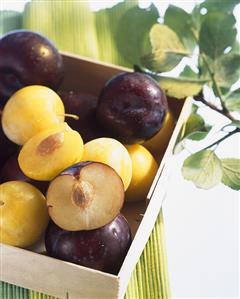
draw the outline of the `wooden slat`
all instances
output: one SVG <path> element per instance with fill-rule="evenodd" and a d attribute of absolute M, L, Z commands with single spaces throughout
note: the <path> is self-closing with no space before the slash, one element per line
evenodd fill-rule
<path fill-rule="evenodd" d="M 62 52 L 62 57 L 63 57 L 65 73 L 66 73 L 62 87 L 63 90 L 75 90 L 96 95 L 99 95 L 100 91 L 106 82 L 113 76 L 121 72 L 131 72 L 131 69 L 115 66 L 111 64 L 103 63 L 98 62 L 92 59 L 71 54 Z"/>
<path fill-rule="evenodd" d="M 22 249 L 6 245 L 0 244 L 1 260 L 0 259 L 1 267 L 0 280 L 29 289 L 66 299 L 68 294 L 68 298 L 75 299 L 82 298 L 86 299 L 99 298 L 99 299 L 116 298 L 116 294 L 118 293 L 118 279 L 116 276 L 87 268 L 45 256 Z"/>
<path fill-rule="evenodd" d="M 130 269 L 134 269 L 142 253 L 151 233 L 155 223 L 164 199 L 165 198 L 167 189 L 166 188 L 169 176 L 173 168 L 173 162 L 166 163 L 170 161 L 172 156 L 172 150 L 177 138 L 179 132 L 184 121 L 185 121 L 191 110 L 191 99 L 187 99 L 184 105 L 178 122 L 169 143 L 168 147 L 162 160 L 159 168 L 148 195 L 149 203 L 145 212 L 142 220 L 139 226 L 134 239 L 126 257 L 122 266 L 119 274 L 120 280 L 120 293 L 119 298 L 121 298 L 125 292 L 131 275 Z"/>

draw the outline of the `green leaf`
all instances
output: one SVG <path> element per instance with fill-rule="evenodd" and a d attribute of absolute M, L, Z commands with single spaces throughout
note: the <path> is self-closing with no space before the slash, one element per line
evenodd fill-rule
<path fill-rule="evenodd" d="M 240 121 L 239 121 L 235 120 L 237 121 L 232 121 L 232 125 L 236 126 L 235 127 L 240 129 Z"/>
<path fill-rule="evenodd" d="M 193 132 L 186 136 L 186 138 L 194 141 L 199 141 L 205 138 L 208 134 L 208 132 L 198 131 L 194 132 Z"/>
<path fill-rule="evenodd" d="M 193 23 L 192 16 L 184 10 L 182 8 L 171 5 L 167 7 L 167 9 L 164 16 L 164 23 L 174 31 L 178 36 L 180 40 L 186 48 L 190 51 L 191 51 L 195 48 L 196 44 L 192 30 Z"/>
<path fill-rule="evenodd" d="M 233 159 L 227 158 L 229 159 L 222 159 L 223 174 L 222 179 L 222 183 L 235 190 L 240 190 L 240 159 L 236 159 L 232 158 Z"/>
<path fill-rule="evenodd" d="M 185 147 L 184 146 L 184 139 L 186 127 L 186 122 L 184 122 L 178 134 L 173 150 L 173 154 L 177 154 L 181 152 Z"/>
<path fill-rule="evenodd" d="M 194 31 L 196 36 L 198 37 L 200 29 L 202 24 L 209 15 L 210 14 L 215 12 L 219 12 L 228 14 L 232 12 L 235 5 L 239 4 L 239 0 L 206 0 L 200 4 L 196 5 L 191 13 L 194 26 Z M 205 11 L 202 10 L 204 9 Z"/>
<path fill-rule="evenodd" d="M 122 56 L 131 64 L 135 64 L 140 62 L 140 57 L 145 54 L 150 52 L 151 48 L 149 38 L 149 32 L 151 28 L 157 21 L 159 14 L 157 9 L 153 3 L 151 6 L 146 9 L 142 9 L 137 5 L 126 10 L 122 15 L 117 23 L 116 30 L 114 36 L 116 43 L 117 48 Z M 127 5 L 122 3 L 121 3 L 116 6 L 116 9 L 120 9 L 117 7 L 120 5 Z M 112 19 L 109 23 L 109 27 L 114 21 Z M 113 7 L 109 12 L 113 10 Z M 101 32 L 98 33 L 101 34 Z"/>
<path fill-rule="evenodd" d="M 133 66 L 133 70 L 136 72 L 138 72 L 146 74 L 150 76 L 156 76 L 158 75 L 154 73 L 149 70 L 143 66 L 141 65 L 134 64 Z"/>
<path fill-rule="evenodd" d="M 185 149 L 185 143 L 187 139 L 194 141 L 199 141 L 203 139 L 207 136 L 209 132 L 197 131 L 189 134 L 182 139 L 178 139 L 178 140 L 175 144 L 174 148 L 173 149 L 173 153 L 174 155 L 179 153 L 183 150 Z"/>
<path fill-rule="evenodd" d="M 209 132 L 211 130 L 212 126 L 206 125 L 204 120 L 200 115 L 195 113 L 191 113 L 186 122 L 185 129 L 183 137 L 186 138 L 194 140 L 198 138 L 201 138 L 198 140 L 205 138 Z M 195 132 L 197 134 L 194 136 Z"/>
<path fill-rule="evenodd" d="M 222 127 L 222 131 L 224 128 L 230 127 L 232 127 L 239 128 L 240 130 L 240 121 L 236 120 L 234 121 L 233 121 L 230 123 Z"/>
<path fill-rule="evenodd" d="M 211 130 L 213 126 L 208 124 L 205 124 L 205 129 L 207 132 L 211 132 L 209 131 Z"/>
<path fill-rule="evenodd" d="M 209 80 L 194 79 L 185 77 L 178 77 L 178 78 L 163 76 L 159 74 L 154 73 L 151 71 L 140 65 L 134 65 L 134 70 L 138 72 L 144 73 L 154 78 L 160 85 L 167 95 L 171 97 L 171 96 L 179 99 L 184 99 L 188 96 L 190 96 L 198 94 L 205 84 L 209 82 Z"/>
<path fill-rule="evenodd" d="M 205 0 L 204 2 L 199 5 L 200 10 L 204 8 L 207 9 L 207 13 L 222 11 L 227 13 L 232 12 L 235 6 L 240 3 L 240 1 L 238 0 L 223 0 L 225 1 L 219 0 Z"/>
<path fill-rule="evenodd" d="M 183 70 L 180 74 L 179 76 L 182 77 L 197 79 L 198 79 L 198 74 L 194 72 L 190 66 L 186 65 Z"/>
<path fill-rule="evenodd" d="M 207 80 L 200 80 L 182 77 L 175 78 L 157 75 L 153 75 L 154 79 L 159 82 L 161 87 L 165 92 L 168 96 L 173 97 L 180 99 L 181 99 L 185 98 L 189 96 L 193 96 L 199 93 L 203 87 L 204 84 L 208 82 Z"/>
<path fill-rule="evenodd" d="M 225 98 L 230 92 L 230 86 L 229 88 L 218 86 L 221 92 L 223 100 L 224 100 L 224 96 Z M 215 96 L 217 97 L 218 96 L 218 92 L 215 85 L 211 84 L 209 86 L 211 87 L 213 91 Z"/>
<path fill-rule="evenodd" d="M 194 113 L 191 113 L 186 122 L 185 130 L 184 134 L 184 138 L 185 137 L 189 134 L 196 131 L 200 131 L 200 130 L 204 129 L 205 125 L 204 119 L 199 115 Z"/>
<path fill-rule="evenodd" d="M 176 143 L 173 149 L 173 154 L 176 155 L 178 154 L 185 149 L 185 139 L 181 140 L 181 141 Z"/>
<path fill-rule="evenodd" d="M 234 6 L 238 4 L 240 0 L 205 0 L 200 4 L 196 5 L 191 13 L 195 29 L 195 33 L 197 37 L 198 36 L 201 26 L 201 25 L 205 20 L 208 16 L 210 14 L 216 12 L 227 13 L 231 13 L 233 10 Z M 205 14 L 201 13 L 204 12 L 201 10 L 205 9 Z"/>
<path fill-rule="evenodd" d="M 223 173 L 221 161 L 212 150 L 202 150 L 188 157 L 184 162 L 182 169 L 182 173 L 184 178 L 193 182 L 196 187 L 204 189 L 209 189 L 217 185 L 221 181 Z"/>
<path fill-rule="evenodd" d="M 225 104 L 228 110 L 231 111 L 240 112 L 240 89 L 238 89 L 234 91 L 226 98 L 225 99 Z"/>
<path fill-rule="evenodd" d="M 185 143 L 186 139 L 195 140 L 199 140 L 204 139 L 207 135 L 211 128 L 207 129 L 203 118 L 199 115 L 194 112 L 192 112 L 185 123 L 183 125 L 177 138 L 173 151 L 174 154 L 176 154 L 183 150 L 185 147 Z"/>
<path fill-rule="evenodd" d="M 221 91 L 221 93 L 223 97 L 223 98 L 228 96 L 231 92 L 231 87 L 219 87 Z"/>
<path fill-rule="evenodd" d="M 209 80 L 210 82 L 210 76 L 209 71 L 206 65 L 206 61 L 208 65 L 212 73 L 213 73 L 213 61 L 210 57 L 205 55 L 204 59 L 203 60 L 203 55 L 200 55 L 198 61 L 198 66 L 201 80 L 202 79 Z"/>
<path fill-rule="evenodd" d="M 200 132 L 198 131 L 204 132 L 202 131 L 207 132 L 207 131 L 205 127 L 205 122 L 203 118 L 198 114 L 194 113 L 191 113 L 186 122 L 185 130 L 184 134 L 184 138 L 188 136 L 194 132 Z"/>
<path fill-rule="evenodd" d="M 10 31 L 17 29 L 21 29 L 22 27 L 22 14 L 14 11 L 1 11 L 0 9 L 0 36 Z"/>
<path fill-rule="evenodd" d="M 227 88 L 230 87 L 239 79 L 240 75 L 240 54 L 230 53 L 221 56 L 217 59 L 215 60 L 214 65 L 214 70 L 215 78 L 219 86 Z"/>
<path fill-rule="evenodd" d="M 155 24 L 151 29 L 150 34 L 150 40 L 152 48 L 152 53 L 146 55 L 141 58 L 142 64 L 149 69 L 158 72 L 164 72 L 169 71 L 175 67 L 181 60 L 185 56 L 189 54 L 183 46 L 175 32 L 171 30 L 168 26 L 159 24 Z"/>
<path fill-rule="evenodd" d="M 232 47 L 231 52 L 232 53 L 238 53 L 239 55 L 240 51 L 240 44 L 236 39 Z"/>
<path fill-rule="evenodd" d="M 200 12 L 200 7 L 199 5 L 195 5 L 195 6 L 191 13 L 193 25 L 194 33 L 197 39 L 199 38 L 199 34 L 201 26 L 201 25 L 203 21 L 206 17 L 206 15 L 202 15 Z"/>
<path fill-rule="evenodd" d="M 192 113 L 196 114 L 199 108 L 199 106 L 193 103 L 192 106 L 192 110 L 191 108 Z"/>
<path fill-rule="evenodd" d="M 126 59 L 124 51 L 120 53 L 119 45 L 117 45 L 118 39 L 123 39 L 127 36 L 118 34 L 120 26 L 119 25 L 120 21 L 125 14 L 131 9 L 137 5 L 137 1 L 124 1 L 126 2 L 119 3 L 110 8 L 102 9 L 94 13 L 95 17 L 95 25 L 97 36 L 97 40 L 99 56 L 100 60 L 109 62 L 130 67 L 132 64 Z M 128 37 L 128 43 L 130 38 Z M 126 39 L 124 43 L 127 43 Z M 127 51 L 129 52 L 129 46 Z"/>
<path fill-rule="evenodd" d="M 203 22 L 201 27 L 199 40 L 200 50 L 202 52 L 214 59 L 222 55 L 224 51 L 227 47 L 232 46 L 236 38 L 237 31 L 235 27 L 236 20 L 232 14 L 229 14 L 218 12 L 208 14 Z"/>
<path fill-rule="evenodd" d="M 229 93 L 231 86 L 239 79 L 240 75 L 240 53 L 238 54 L 231 51 L 231 52 L 222 55 L 218 57 L 214 60 L 209 57 L 210 56 L 205 56 L 205 60 L 207 61 L 208 66 L 213 74 L 214 74 L 215 79 L 223 95 Z M 205 79 L 209 78 L 210 75 L 205 63 L 202 58 L 201 56 L 199 62 L 200 63 L 201 75 L 200 77 Z M 216 95 L 216 91 L 214 86 L 213 89 Z"/>

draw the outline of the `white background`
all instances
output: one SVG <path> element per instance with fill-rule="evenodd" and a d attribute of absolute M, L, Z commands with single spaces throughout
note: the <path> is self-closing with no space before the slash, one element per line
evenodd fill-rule
<path fill-rule="evenodd" d="M 196 189 L 191 183 L 184 181 L 180 173 L 181 164 L 186 154 L 179 155 L 178 161 L 172 170 L 171 180 L 169 182 L 168 195 L 163 205 L 164 219 L 171 291 L 173 298 L 240 298 L 240 281 L 239 271 L 240 267 L 239 254 L 239 233 L 240 197 L 239 193 L 224 186 L 220 185 L 211 190 L 207 191 Z M 222 144 L 218 150 L 218 154 L 222 157 L 240 157 L 240 143 L 239 136 L 234 136 Z M 168 4 L 172 4 L 180 6 L 190 12 L 196 1 L 189 0 L 181 1 L 163 1 L 159 0 L 154 2 L 159 6 L 162 15 Z M 1 0 L 0 9 L 13 9 L 21 11 L 26 1 L 17 1 Z M 221 124 L 223 119 L 214 114 L 209 115 L 208 111 L 203 109 L 202 114 L 206 115 L 214 124 Z M 93 8 L 106 6 L 110 6 L 119 1 L 91 1 Z M 240 20 L 240 8 L 239 5 L 235 12 L 235 16 Z M 149 1 L 140 1 L 142 6 L 146 6 Z"/>
<path fill-rule="evenodd" d="M 169 265 L 170 285 L 173 297 L 178 298 L 239 298 L 239 216 L 240 210 L 239 199 L 240 201 L 239 193 L 232 191 L 223 186 L 218 186 L 211 190 L 207 191 L 197 189 L 190 183 L 183 181 L 179 170 L 181 163 L 181 159 L 179 159 L 179 163 L 173 171 L 168 190 L 168 195 L 163 205 L 163 210 L 168 261 Z M 227 142 L 231 148 L 235 147 L 235 153 L 239 152 L 239 139 L 235 138 Z"/>

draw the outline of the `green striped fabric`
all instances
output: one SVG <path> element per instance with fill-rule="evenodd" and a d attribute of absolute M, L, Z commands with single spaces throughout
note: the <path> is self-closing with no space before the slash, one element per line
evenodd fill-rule
<path fill-rule="evenodd" d="M 131 22 L 129 29 L 139 15 L 144 19 L 145 13 L 139 12 L 136 6 L 136 1 L 129 1 L 120 4 L 116 7 L 95 13 L 91 12 L 85 1 L 42 1 L 34 0 L 26 6 L 22 19 L 23 28 L 25 28 L 41 32 L 55 42 L 59 49 L 87 56 L 101 60 L 130 67 L 134 61 L 127 61 L 126 57 L 127 49 L 123 54 L 117 45 L 116 34 L 121 29 L 118 25 L 124 16 L 125 22 Z M 124 299 L 166 299 L 170 298 L 165 247 L 164 245 L 163 220 L 162 213 L 160 213 L 152 233 L 134 272 L 132 274 L 126 294 Z M 33 291 L 24 289 L 2 282 L 0 285 L 0 299 L 54 299 L 54 297 L 47 296 Z M 149 26 L 157 20 L 156 11 L 152 6 L 152 15 L 150 9 L 146 15 L 148 20 L 143 21 Z M 8 28 L 15 29 L 19 21 L 19 16 L 17 13 L 17 21 L 12 20 L 12 28 L 8 21 Z M 121 36 L 121 40 L 126 40 L 126 46 L 128 45 L 127 36 Z M 139 46 L 137 38 L 136 40 L 136 51 Z M 137 32 L 141 37 L 145 33 Z M 129 9 L 134 14 L 129 16 Z M 128 24 L 123 25 L 128 29 Z M 129 51 L 133 53 L 133 47 Z M 9 14 L 12 19 L 13 14 Z M 1 16 L 0 12 L 0 21 L 2 21 Z M 138 24 L 139 32 L 141 29 Z"/>
<path fill-rule="evenodd" d="M 125 299 L 166 299 L 170 298 L 170 292 L 168 279 L 167 266 L 167 261 L 165 249 L 164 238 L 164 229 L 162 211 L 159 215 L 147 244 L 133 273 L 132 274 L 125 297 Z"/>
<path fill-rule="evenodd" d="M 12 11 L 0 11 L 0 36 L 6 32 L 13 30 L 22 26 L 22 17 L 20 13 Z M 1 5 L 0 8 L 1 10 Z"/>
<path fill-rule="evenodd" d="M 17 287 L 13 285 L 7 283 L 1 282 L 0 285 L 0 293 L 1 299 L 29 299 L 29 290 L 23 288 Z"/>

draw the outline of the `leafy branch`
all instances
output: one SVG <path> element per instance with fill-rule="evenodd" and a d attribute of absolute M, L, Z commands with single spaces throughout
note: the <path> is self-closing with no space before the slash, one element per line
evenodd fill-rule
<path fill-rule="evenodd" d="M 212 6 L 209 0 L 195 6 L 191 15 L 181 9 L 171 5 L 167 10 L 164 17 L 164 24 L 155 24 L 150 31 L 150 40 L 152 47 L 152 53 L 145 55 L 141 61 L 140 70 L 146 72 L 155 78 L 168 96 L 180 99 L 191 95 L 197 103 L 201 103 L 229 119 L 233 130 L 204 148 L 189 156 L 185 161 L 182 168 L 182 172 L 185 179 L 190 180 L 199 188 L 208 189 L 222 181 L 226 185 L 236 190 L 240 190 L 240 159 L 219 159 L 215 152 L 217 146 L 234 134 L 240 133 L 240 120 L 233 116 L 232 112 L 240 112 L 240 90 L 231 91 L 232 86 L 240 77 L 240 52 L 235 50 L 237 32 L 235 18 L 233 14 L 233 9 L 240 0 L 230 0 L 231 5 L 225 1 L 220 7 L 218 1 Z M 175 154 L 185 148 L 185 140 L 199 141 L 207 137 L 211 127 L 206 125 L 203 118 L 197 114 L 197 108 L 183 126 L 174 149 Z M 161 73 L 171 70 L 181 62 L 183 57 L 196 55 L 198 52 L 197 74 L 187 65 L 183 71 L 178 77 L 167 77 Z M 215 104 L 213 100 L 207 100 L 204 95 L 204 86 L 211 88 L 215 102 L 220 101 L 220 105 Z M 201 11 L 203 7 L 208 11 L 202 16 Z M 191 54 L 183 55 L 190 52 Z"/>

